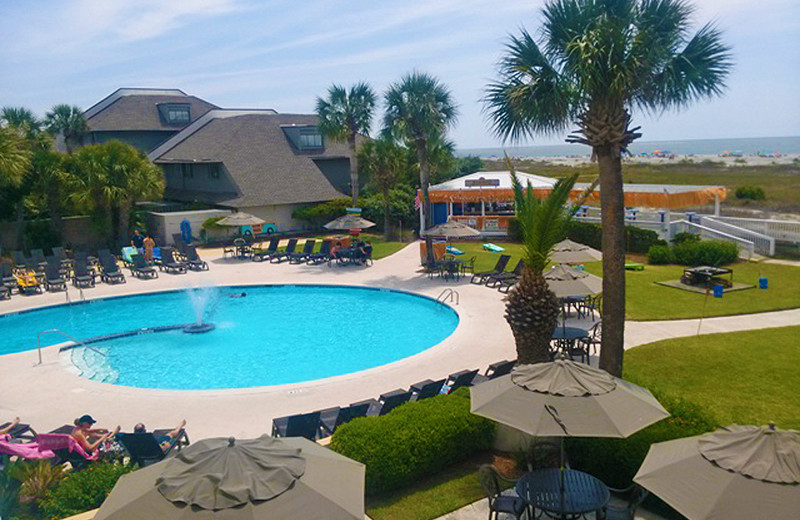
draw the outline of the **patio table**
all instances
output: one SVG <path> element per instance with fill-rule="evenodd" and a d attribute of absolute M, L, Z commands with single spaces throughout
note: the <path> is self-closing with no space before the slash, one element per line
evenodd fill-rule
<path fill-rule="evenodd" d="M 532 471 L 522 476 L 516 484 L 516 490 L 519 496 L 528 503 L 541 510 L 555 515 L 559 518 L 565 519 L 570 516 L 602 511 L 610 500 L 610 493 L 608 487 L 596 477 L 580 471 L 569 469 L 563 469 L 563 494 L 561 487 L 561 470 L 557 468 L 551 468 Z"/>
<path fill-rule="evenodd" d="M 732 281 L 733 273 L 732 269 L 719 267 L 705 266 L 685 268 L 681 281 L 688 285 L 697 285 L 709 288 L 713 285 L 722 285 L 725 287 L 731 287 L 733 283 Z M 728 280 L 721 278 L 722 275 L 730 275 Z"/>

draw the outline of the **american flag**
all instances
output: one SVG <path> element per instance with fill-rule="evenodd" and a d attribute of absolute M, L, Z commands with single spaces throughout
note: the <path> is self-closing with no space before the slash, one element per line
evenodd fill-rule
<path fill-rule="evenodd" d="M 414 207 L 415 211 L 419 211 L 421 207 L 422 203 L 421 198 L 419 194 L 416 195 L 414 202 Z"/>

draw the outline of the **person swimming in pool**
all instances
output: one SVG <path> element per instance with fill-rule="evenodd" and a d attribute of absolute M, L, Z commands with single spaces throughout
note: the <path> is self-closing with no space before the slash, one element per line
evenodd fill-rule
<path fill-rule="evenodd" d="M 182 420 L 180 424 L 168 433 L 156 439 L 162 449 L 166 454 L 173 447 L 174 443 L 180 436 L 186 424 L 186 420 Z M 139 423 L 134 426 L 134 433 L 147 433 L 146 427 L 143 423 Z"/>
<path fill-rule="evenodd" d="M 243 298 L 247 296 L 247 294 L 246 292 L 242 292 L 239 294 L 232 294 L 227 297 L 237 299 L 239 298 Z"/>

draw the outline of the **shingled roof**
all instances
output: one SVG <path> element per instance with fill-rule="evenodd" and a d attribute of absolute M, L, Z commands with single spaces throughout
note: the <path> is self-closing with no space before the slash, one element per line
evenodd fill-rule
<path fill-rule="evenodd" d="M 349 150 L 346 144 L 327 140 L 325 149 L 300 151 L 292 145 L 284 131 L 287 126 L 317 126 L 319 117 L 312 115 L 278 114 L 270 110 L 220 110 L 211 111 L 151 152 L 148 158 L 157 163 L 222 162 L 238 188 L 238 193 L 225 200 L 214 201 L 227 206 L 237 207 L 318 202 L 343 197 L 318 167 L 314 160 L 327 159 L 349 159 Z"/>
<path fill-rule="evenodd" d="M 165 123 L 159 113 L 158 105 L 174 103 L 189 104 L 191 117 L 190 122 L 195 121 L 211 110 L 218 107 L 202 99 L 189 95 L 178 89 L 158 89 L 120 88 L 84 112 L 84 116 L 91 131 L 126 131 L 139 130 L 156 131 L 160 130 L 174 132 L 182 127 Z"/>

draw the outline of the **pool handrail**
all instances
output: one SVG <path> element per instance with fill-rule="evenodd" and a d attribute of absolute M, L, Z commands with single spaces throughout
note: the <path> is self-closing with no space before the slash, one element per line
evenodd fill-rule
<path fill-rule="evenodd" d="M 42 359 L 41 348 L 41 336 L 45 334 L 54 333 L 60 334 L 68 339 L 73 342 L 81 345 L 85 348 L 89 349 L 105 357 L 106 354 L 69 335 L 58 329 L 47 329 L 39 332 L 37 336 L 37 345 L 38 361 L 37 366 L 43 363 Z"/>

